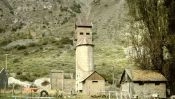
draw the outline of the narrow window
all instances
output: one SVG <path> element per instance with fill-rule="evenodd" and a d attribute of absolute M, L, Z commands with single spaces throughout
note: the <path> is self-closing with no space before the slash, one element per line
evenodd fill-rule
<path fill-rule="evenodd" d="M 158 82 L 156 82 L 155 85 L 160 85 L 160 83 Z"/>
<path fill-rule="evenodd" d="M 82 91 L 84 90 L 79 90 L 80 93 L 84 92 Z"/>
<path fill-rule="evenodd" d="M 83 35 L 83 32 L 80 32 L 80 35 Z"/>
<path fill-rule="evenodd" d="M 139 85 L 144 85 L 144 82 L 139 82 Z"/>
<path fill-rule="evenodd" d="M 86 35 L 90 35 L 90 33 L 86 33 Z"/>
<path fill-rule="evenodd" d="M 92 81 L 92 83 L 98 83 L 98 81 Z"/>

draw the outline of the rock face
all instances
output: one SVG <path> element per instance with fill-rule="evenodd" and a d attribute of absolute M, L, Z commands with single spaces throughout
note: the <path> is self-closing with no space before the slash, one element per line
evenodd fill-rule
<path fill-rule="evenodd" d="M 124 49 L 127 45 L 128 40 L 125 35 L 130 32 L 129 27 L 130 27 L 129 22 L 130 18 L 128 14 L 128 9 L 127 4 L 125 0 L 88 0 L 90 1 L 82 0 L 8 0 L 13 9 L 14 13 L 15 14 L 11 14 L 9 9 L 0 1 L 0 34 L 1 32 L 0 42 L 1 52 L 0 60 L 3 64 L 3 53 L 12 53 L 8 56 L 9 60 L 9 72 L 17 72 L 20 70 L 24 72 L 29 72 L 30 76 L 32 79 L 36 77 L 41 76 L 48 74 L 51 69 L 62 69 L 66 72 L 75 72 L 74 48 L 72 45 L 72 41 L 75 21 L 78 16 L 85 16 L 85 18 L 90 18 L 93 24 L 93 41 L 95 45 L 94 54 L 94 62 L 97 70 L 108 77 L 112 76 L 111 75 L 112 66 L 115 66 L 116 74 L 121 73 L 122 69 L 121 68 L 125 67 L 129 64 L 127 59 L 125 58 Z M 23 49 L 12 47 L 8 48 L 11 50 L 4 50 L 1 48 L 5 46 L 8 47 L 13 45 L 17 45 L 17 42 L 26 43 L 22 40 L 30 40 L 36 43 L 37 46 L 28 46 Z M 43 68 L 39 74 L 38 72 L 38 68 Z M 39 42 L 35 42 L 36 39 Z"/>

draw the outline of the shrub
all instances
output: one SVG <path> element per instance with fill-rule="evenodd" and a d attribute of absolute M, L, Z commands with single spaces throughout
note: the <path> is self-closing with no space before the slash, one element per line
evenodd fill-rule
<path fill-rule="evenodd" d="M 74 1 L 73 5 L 70 7 L 71 10 L 77 13 L 81 13 L 81 8 L 80 4 L 79 4 Z"/>
<path fill-rule="evenodd" d="M 19 45 L 15 47 L 19 50 L 21 50 L 28 48 L 27 47 L 23 45 Z"/>
<path fill-rule="evenodd" d="M 69 18 L 65 17 L 62 22 L 61 25 L 62 25 L 68 22 Z"/>
<path fill-rule="evenodd" d="M 18 57 L 17 59 L 16 57 L 13 61 L 13 63 L 18 63 L 19 61 Z"/>
<path fill-rule="evenodd" d="M 67 11 L 68 9 L 68 7 L 66 7 L 60 6 L 60 9 L 63 13 L 63 11 Z"/>
<path fill-rule="evenodd" d="M 24 54 L 25 56 L 29 55 L 29 52 L 25 51 L 24 50 Z"/>
<path fill-rule="evenodd" d="M 72 44 L 72 40 L 67 37 L 63 37 L 65 38 L 62 38 L 59 42 L 62 44 Z"/>
<path fill-rule="evenodd" d="M 92 2 L 96 5 L 100 5 L 101 0 L 95 0 Z"/>
<path fill-rule="evenodd" d="M 5 29 L 1 28 L 0 29 L 0 33 L 1 33 L 5 32 Z"/>
<path fill-rule="evenodd" d="M 4 39 L 4 40 L 0 42 L 0 45 L 6 45 L 12 42 L 12 40 L 8 39 Z"/>

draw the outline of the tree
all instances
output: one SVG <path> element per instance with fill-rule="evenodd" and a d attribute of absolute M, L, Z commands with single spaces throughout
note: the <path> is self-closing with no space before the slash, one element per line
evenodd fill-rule
<path fill-rule="evenodd" d="M 175 42 L 175 31 L 174 27 L 175 23 L 175 5 L 174 7 L 175 1 L 173 0 L 127 0 L 131 15 L 135 18 L 135 20 L 141 22 L 139 23 L 143 23 L 143 26 L 146 31 L 144 31 L 141 35 L 142 40 L 138 43 L 137 39 L 133 36 L 131 36 L 132 38 L 131 39 L 132 43 L 136 50 L 136 55 L 135 62 L 139 64 L 140 65 L 148 65 L 147 69 L 150 67 L 154 67 L 150 69 L 157 69 L 161 72 L 167 77 L 170 82 L 169 85 L 171 90 L 171 94 L 175 94 L 174 81 L 175 73 L 173 72 L 175 69 Z M 168 59 L 164 59 L 165 55 L 164 51 L 166 48 L 170 56 Z M 141 50 L 141 55 L 140 53 Z"/>
<path fill-rule="evenodd" d="M 141 65 L 146 65 L 152 67 L 151 69 L 156 69 L 160 70 L 162 69 L 162 65 L 164 61 L 163 58 L 163 47 L 165 42 L 164 41 L 167 34 L 167 11 L 165 6 L 164 5 L 164 1 L 162 0 L 128 0 L 128 5 L 129 3 L 130 10 L 135 18 L 140 21 L 141 25 L 143 25 L 144 28 L 146 28 L 144 32 L 141 35 L 142 40 L 139 42 L 141 42 L 139 46 L 141 46 L 134 49 L 136 49 L 137 56 L 139 60 L 140 60 L 139 63 Z M 135 42 L 135 38 L 134 39 L 133 37 L 132 42 Z M 136 44 L 137 43 L 133 43 L 134 47 Z M 142 55 L 140 56 L 138 57 L 138 55 Z M 141 61 L 140 59 L 141 57 Z M 144 67 L 146 66 L 142 66 Z M 148 66 L 147 68 L 149 68 Z M 138 51 L 139 50 L 141 51 Z M 146 62 L 148 63 L 145 63 Z"/>

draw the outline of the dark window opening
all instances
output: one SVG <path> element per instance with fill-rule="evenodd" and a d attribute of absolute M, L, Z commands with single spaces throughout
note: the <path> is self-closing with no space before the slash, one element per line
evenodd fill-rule
<path fill-rule="evenodd" d="M 86 33 L 86 35 L 90 35 L 90 33 Z"/>
<path fill-rule="evenodd" d="M 160 85 L 160 83 L 158 82 L 156 82 L 155 85 Z"/>
<path fill-rule="evenodd" d="M 94 83 L 98 83 L 98 81 L 91 81 Z"/>
<path fill-rule="evenodd" d="M 80 32 L 80 35 L 83 35 L 83 32 Z"/>
<path fill-rule="evenodd" d="M 139 85 L 144 85 L 144 82 L 139 82 Z"/>
<path fill-rule="evenodd" d="M 79 90 L 80 93 L 84 92 L 82 91 L 84 90 Z"/>

